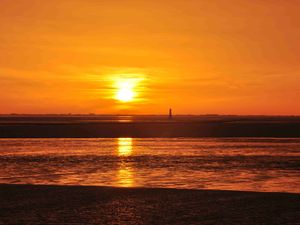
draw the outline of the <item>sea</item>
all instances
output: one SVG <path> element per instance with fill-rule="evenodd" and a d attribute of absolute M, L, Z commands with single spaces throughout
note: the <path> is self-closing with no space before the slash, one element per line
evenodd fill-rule
<path fill-rule="evenodd" d="M 34 184 L 57 185 L 83 185 L 125 187 L 149 187 L 188 189 L 204 189 L 273 192 L 281 192 L 300 193 L 300 138 L 130 138 L 125 138 L 34 138 L 0 139 L 0 184 Z"/>

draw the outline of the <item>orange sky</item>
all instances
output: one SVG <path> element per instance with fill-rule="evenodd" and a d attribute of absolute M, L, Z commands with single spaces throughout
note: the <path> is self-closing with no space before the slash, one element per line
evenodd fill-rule
<path fill-rule="evenodd" d="M 146 114 L 167 113 L 169 107 L 173 108 L 175 113 L 184 114 L 203 114 L 207 113 L 230 114 L 300 114 L 300 2 L 296 0 L 168 0 L 160 1 L 96 0 L 0 0 L 0 113 L 131 113 Z M 133 102 L 120 102 L 114 98 L 116 79 L 140 79 L 134 90 L 139 94 Z"/>

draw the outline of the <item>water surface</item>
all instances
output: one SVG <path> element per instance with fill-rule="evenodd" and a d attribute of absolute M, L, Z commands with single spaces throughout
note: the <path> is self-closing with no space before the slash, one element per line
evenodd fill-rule
<path fill-rule="evenodd" d="M 19 184 L 91 185 L 129 187 L 157 187 L 201 189 L 242 190 L 255 191 L 288 192 L 300 193 L 300 139 L 278 138 L 170 138 L 101 138 L 85 139 L 71 138 L 69 139 L 0 139 L 0 183 Z"/>

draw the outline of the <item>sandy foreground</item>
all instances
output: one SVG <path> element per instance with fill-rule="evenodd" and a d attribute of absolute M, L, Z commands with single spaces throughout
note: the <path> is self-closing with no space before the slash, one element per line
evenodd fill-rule
<path fill-rule="evenodd" d="M 258 225 L 267 224 L 277 225 L 300 224 L 300 194 L 278 193 L 263 193 L 228 191 L 161 189 L 157 188 L 124 188 L 81 186 L 54 186 L 32 185 L 0 185 L 0 224 L 206 224 L 228 225 L 233 224 L 239 225 L 248 224 Z"/>

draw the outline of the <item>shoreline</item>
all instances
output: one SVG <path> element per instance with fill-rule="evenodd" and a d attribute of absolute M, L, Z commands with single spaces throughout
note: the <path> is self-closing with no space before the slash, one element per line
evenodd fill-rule
<path fill-rule="evenodd" d="M 134 138 L 187 137 L 285 137 L 287 138 L 300 137 L 300 117 L 266 116 L 174 116 L 172 120 L 162 116 L 79 116 L 0 116 L 0 138 L 102 138 L 107 138 L 130 137 Z"/>
<path fill-rule="evenodd" d="M 129 188 L 86 186 L 27 185 L 20 185 L 0 184 L 0 224 L 90 224 L 228 224 L 271 224 L 300 224 L 300 194 L 284 193 L 206 190 L 169 189 L 163 188 Z"/>
<path fill-rule="evenodd" d="M 0 138 L 102 138 L 131 137 L 135 138 L 184 137 L 285 137 L 287 138 L 300 137 L 300 122 L 215 122 L 191 122 L 174 121 L 170 122 L 115 122 L 67 123 L 28 123 L 24 124 L 20 123 L 16 123 L 10 124 L 0 123 Z"/>

